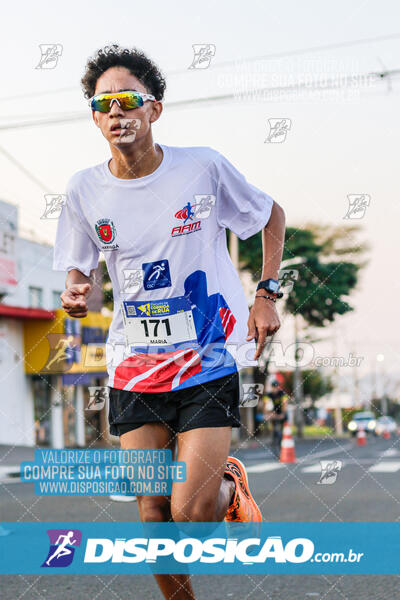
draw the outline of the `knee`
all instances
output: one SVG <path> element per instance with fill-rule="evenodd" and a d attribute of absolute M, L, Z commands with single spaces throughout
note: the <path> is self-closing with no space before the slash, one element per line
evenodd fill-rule
<path fill-rule="evenodd" d="M 211 499 L 200 499 L 198 500 L 179 503 L 173 503 L 171 507 L 171 514 L 174 522 L 211 522 L 215 521 L 216 509 L 215 501 Z"/>
<path fill-rule="evenodd" d="M 145 498 L 138 499 L 140 519 L 143 522 L 162 522 L 169 521 L 171 517 L 170 510 L 170 505 L 169 501 L 163 499 L 161 500 L 156 500 L 148 501 L 149 496 Z"/>

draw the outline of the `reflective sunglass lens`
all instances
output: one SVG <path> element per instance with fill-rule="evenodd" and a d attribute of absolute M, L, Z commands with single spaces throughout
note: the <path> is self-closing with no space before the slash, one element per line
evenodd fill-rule
<path fill-rule="evenodd" d="M 113 95 L 101 95 L 94 97 L 91 104 L 91 108 L 96 111 L 103 112 L 109 112 L 111 109 L 112 101 L 117 100 L 123 110 L 128 110 L 136 108 L 142 106 L 144 102 L 143 101 L 142 97 L 133 92 L 129 93 L 112 96 Z"/>
<path fill-rule="evenodd" d="M 121 103 L 121 106 L 126 110 L 133 109 L 139 107 L 143 105 L 143 99 L 135 93 L 130 93 L 132 94 L 127 94 L 119 99 Z"/>

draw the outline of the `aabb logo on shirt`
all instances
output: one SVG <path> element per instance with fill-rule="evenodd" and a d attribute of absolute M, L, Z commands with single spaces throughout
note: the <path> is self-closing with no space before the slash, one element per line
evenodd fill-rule
<path fill-rule="evenodd" d="M 105 218 L 104 219 L 100 219 L 96 222 L 95 227 L 96 232 L 101 242 L 105 245 L 101 248 L 104 250 L 113 250 L 119 248 L 118 244 L 111 245 L 115 238 L 116 234 L 116 230 L 112 220 Z"/>
<path fill-rule="evenodd" d="M 195 213 L 193 209 L 193 205 L 189 202 L 181 209 L 175 213 L 175 218 L 183 220 L 183 225 L 176 226 L 172 228 L 171 235 L 173 237 L 188 234 L 194 231 L 201 229 L 201 220 L 194 221 Z"/>
<path fill-rule="evenodd" d="M 175 218 L 182 220 L 184 224 L 172 228 L 171 235 L 173 237 L 190 233 L 201 229 L 201 219 L 207 218 L 210 214 L 212 208 L 215 204 L 215 195 L 211 194 L 204 194 L 200 195 L 194 195 L 195 202 L 191 203 L 189 200 L 184 207 L 175 213 Z"/>

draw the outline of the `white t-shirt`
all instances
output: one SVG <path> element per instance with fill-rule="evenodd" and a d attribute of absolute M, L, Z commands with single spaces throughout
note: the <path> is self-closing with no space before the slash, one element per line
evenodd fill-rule
<path fill-rule="evenodd" d="M 152 174 L 136 179 L 121 179 L 110 173 L 108 161 L 74 174 L 67 185 L 67 199 L 59 220 L 54 255 L 54 270 L 77 269 L 86 275 L 97 267 L 100 251 L 104 254 L 114 294 L 114 315 L 106 345 L 107 365 L 110 387 L 140 392 L 164 392 L 190 387 L 233 373 L 243 367 L 258 364 L 254 362 L 255 342 L 246 342 L 249 309 L 239 277 L 227 250 L 225 229 L 231 229 L 242 241 L 260 231 L 269 220 L 273 203 L 272 198 L 247 182 L 243 175 L 221 154 L 209 147 L 173 147 L 160 144 L 163 154 L 162 162 Z"/>

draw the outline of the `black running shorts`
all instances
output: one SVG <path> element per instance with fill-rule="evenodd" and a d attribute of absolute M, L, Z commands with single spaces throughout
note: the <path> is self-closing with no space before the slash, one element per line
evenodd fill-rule
<path fill-rule="evenodd" d="M 183 432 L 198 428 L 231 426 L 240 427 L 239 399 L 240 395 L 239 384 L 239 373 L 235 373 L 210 381 L 204 384 L 195 385 L 182 390 L 154 393 L 141 393 L 109 388 L 109 414 L 110 434 L 119 436 L 131 430 L 138 428 L 147 423 L 163 423 L 168 425 L 173 433 Z"/>

